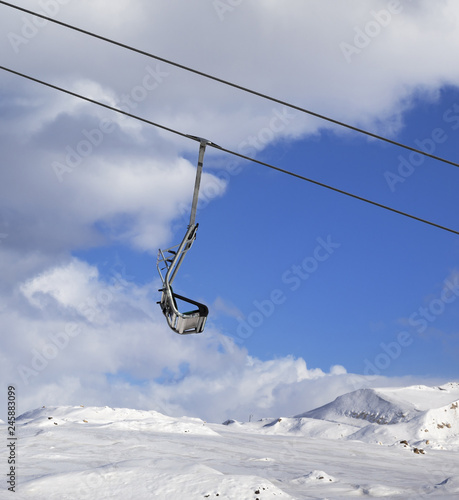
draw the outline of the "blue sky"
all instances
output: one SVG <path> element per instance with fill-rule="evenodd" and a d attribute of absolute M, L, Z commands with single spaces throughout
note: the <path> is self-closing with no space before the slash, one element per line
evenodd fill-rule
<path fill-rule="evenodd" d="M 387 352 L 380 345 L 396 342 L 398 333 L 406 331 L 412 339 L 410 346 L 383 371 L 386 375 L 457 377 L 457 304 L 445 304 L 444 313 L 434 305 L 429 314 L 429 303 L 439 297 L 444 282 L 456 267 L 458 247 L 457 236 L 255 164 L 241 163 L 236 174 L 227 174 L 230 180 L 224 197 L 202 207 L 198 213 L 199 230 L 196 245 L 188 255 L 176 285 L 184 293 L 204 301 L 212 308 L 209 321 L 261 359 L 292 355 L 306 359 L 309 365 L 327 370 L 330 366 L 341 364 L 354 373 L 363 373 L 379 354 Z M 325 133 L 319 138 L 285 141 L 267 148 L 256 157 L 280 167 L 454 229 L 457 204 L 455 180 L 459 174 L 455 167 L 427 158 L 415 159 L 411 175 L 403 178 L 398 170 L 403 158 L 410 162 L 410 152 L 351 132 L 341 135 Z M 442 129 L 436 136 L 443 142 L 435 144 L 434 154 L 454 161 L 459 125 L 459 91 L 447 87 L 434 102 L 416 102 L 405 116 L 404 129 L 395 137 L 398 141 L 417 148 L 417 141 L 431 140 L 434 129 Z M 140 283 L 150 280 L 155 271 L 152 256 L 115 246 L 75 254 L 103 269 L 103 260 L 120 256 Z M 416 312 L 430 324 L 428 330 L 419 335 L 420 326 L 400 323 Z M 313 258 L 317 246 L 324 248 L 319 255 L 330 258 L 316 264 L 309 260 L 305 270 L 298 270 L 305 259 Z M 208 149 L 204 168 L 212 171 L 215 155 Z M 188 221 L 188 211 L 183 218 L 181 231 L 177 228 L 175 240 L 179 241 Z M 231 310 L 224 314 L 222 302 Z M 421 306 L 428 309 L 426 313 L 418 313 Z"/>
<path fill-rule="evenodd" d="M 435 383 L 457 379 L 459 293 L 458 236 L 253 163 L 208 148 L 205 156 L 197 238 L 176 279 L 175 290 L 210 306 L 209 320 L 203 335 L 180 337 L 169 330 L 158 306 L 156 251 L 181 241 L 188 221 L 199 145 L 4 72 L 0 76 L 0 120 L 3 157 L 0 190 L 1 320 L 5 333 L 0 345 L 0 379 L 19 386 L 23 411 L 44 404 L 96 404 L 160 410 L 170 415 L 189 414 L 212 420 L 300 413 L 358 387 Z M 248 87 L 456 162 L 459 127 L 459 73 L 454 63 L 458 42 L 459 7 L 451 0 L 438 1 L 434 10 L 428 2 L 349 1 L 345 6 L 325 1 L 293 2 L 289 11 L 277 4 L 195 2 L 193 6 L 166 2 L 89 2 L 57 2 L 22 1 L 17 4 Z M 52 25 L 40 26 L 28 16 L 2 6 L 4 65 L 228 148 L 329 185 L 456 230 L 458 167 L 423 157 L 276 104 Z"/>

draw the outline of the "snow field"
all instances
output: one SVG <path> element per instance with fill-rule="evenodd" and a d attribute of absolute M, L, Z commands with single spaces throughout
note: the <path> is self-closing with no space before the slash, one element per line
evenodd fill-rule
<path fill-rule="evenodd" d="M 449 384 L 440 388 L 364 389 L 339 397 L 334 402 L 296 417 L 279 417 L 247 423 L 228 421 L 224 424 L 209 424 L 197 418 L 166 416 L 154 411 L 89 407 L 45 407 L 28 412 L 18 417 L 18 472 L 15 498 L 40 500 L 89 499 L 150 499 L 179 500 L 228 499 L 241 500 L 343 498 L 353 497 L 408 499 L 430 498 L 459 499 L 459 447 L 458 384 Z M 0 499 L 12 498 L 4 481 L 0 489 Z M 5 464 L 6 453 L 2 449 L 0 461 Z M 2 423 L 0 430 L 5 436 L 6 425 Z"/>

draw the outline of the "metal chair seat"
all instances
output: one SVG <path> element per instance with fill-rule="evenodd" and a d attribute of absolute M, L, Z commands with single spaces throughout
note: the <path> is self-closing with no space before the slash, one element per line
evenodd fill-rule
<path fill-rule="evenodd" d="M 172 330 L 179 334 L 184 334 L 201 333 L 204 329 L 209 311 L 206 305 L 205 305 L 173 292 L 172 288 L 168 289 L 164 288 L 160 290 L 162 294 L 160 304 L 161 308 L 167 320 L 168 324 Z M 181 313 L 178 308 L 177 304 L 177 300 L 182 301 L 198 307 L 190 311 Z"/>

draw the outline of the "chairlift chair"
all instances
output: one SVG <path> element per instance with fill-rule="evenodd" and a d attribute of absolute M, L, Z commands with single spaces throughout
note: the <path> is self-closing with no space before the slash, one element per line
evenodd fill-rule
<path fill-rule="evenodd" d="M 172 284 L 187 252 L 189 251 L 195 241 L 198 225 L 195 221 L 200 183 L 203 165 L 203 160 L 206 146 L 213 143 L 204 139 L 192 136 L 188 137 L 199 141 L 200 145 L 198 162 L 190 219 L 185 235 L 179 244 L 164 250 L 159 249 L 157 259 L 157 268 L 162 281 L 162 288 L 158 290 L 162 292 L 161 299 L 158 303 L 167 320 L 169 327 L 178 334 L 186 334 L 199 333 L 203 332 L 209 311 L 206 305 L 200 303 L 178 294 L 173 291 Z M 180 312 L 178 304 L 185 303 L 192 306 L 191 310 L 184 312 Z"/>

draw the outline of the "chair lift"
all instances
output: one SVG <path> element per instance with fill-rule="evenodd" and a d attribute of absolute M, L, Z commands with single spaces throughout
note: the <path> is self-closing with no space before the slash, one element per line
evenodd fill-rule
<path fill-rule="evenodd" d="M 200 146 L 196 177 L 190 219 L 184 238 L 179 244 L 164 250 L 159 249 L 157 259 L 157 268 L 162 281 L 162 288 L 158 290 L 162 292 L 161 299 L 158 303 L 167 320 L 169 327 L 178 334 L 186 334 L 199 333 L 203 332 L 207 317 L 209 312 L 207 306 L 198 302 L 175 293 L 172 288 L 172 284 L 187 252 L 189 251 L 196 237 L 198 223 L 195 222 L 199 190 L 205 150 L 206 146 L 213 143 L 204 139 L 192 136 L 188 137 L 200 141 Z M 187 312 L 180 312 L 178 308 L 178 301 L 193 305 L 193 309 Z"/>

